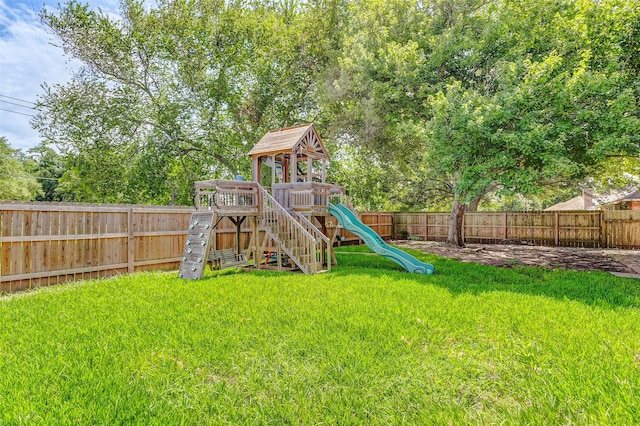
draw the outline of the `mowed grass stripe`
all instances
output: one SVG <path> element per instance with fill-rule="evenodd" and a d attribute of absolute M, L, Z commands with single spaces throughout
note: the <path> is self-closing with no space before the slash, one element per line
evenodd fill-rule
<path fill-rule="evenodd" d="M 267 272 L 211 274 L 197 282 L 184 281 L 165 273 L 148 273 L 50 289 L 0 300 L 0 424 L 275 424 L 514 423 L 640 424 L 640 292 L 638 282 L 601 273 L 560 272 L 533 268 L 501 269 L 416 254 L 437 267 L 435 276 L 417 276 L 402 272 L 395 264 L 377 256 L 338 255 L 340 264 L 330 273 L 313 276 Z"/>

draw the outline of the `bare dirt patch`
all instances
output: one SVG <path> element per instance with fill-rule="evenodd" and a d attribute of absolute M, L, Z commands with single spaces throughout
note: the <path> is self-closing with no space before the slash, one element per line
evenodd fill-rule
<path fill-rule="evenodd" d="M 537 266 L 555 269 L 586 270 L 594 270 L 626 274 L 638 273 L 633 263 L 637 262 L 640 266 L 640 255 L 635 252 L 618 250 L 610 250 L 583 248 L 551 247 L 520 245 L 505 245 L 467 244 L 465 248 L 448 247 L 443 242 L 396 240 L 392 244 L 466 262 L 473 262 L 502 267 L 531 266 Z"/>

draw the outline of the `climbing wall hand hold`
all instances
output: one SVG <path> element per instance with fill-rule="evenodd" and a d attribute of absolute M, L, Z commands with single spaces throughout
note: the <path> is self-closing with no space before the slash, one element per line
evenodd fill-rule
<path fill-rule="evenodd" d="M 192 249 L 190 248 L 188 248 L 187 251 L 187 253 L 192 253 Z"/>
<path fill-rule="evenodd" d="M 183 261 L 186 261 L 187 259 L 186 255 L 185 257 L 184 255 L 182 258 Z"/>
<path fill-rule="evenodd" d="M 188 239 L 186 242 L 186 245 L 190 245 L 191 243 L 190 239 L 189 241 Z"/>
<path fill-rule="evenodd" d="M 200 243 L 203 247 L 206 243 L 205 241 L 201 241 Z"/>
<path fill-rule="evenodd" d="M 197 269 L 196 266 L 192 266 L 191 269 L 193 271 L 195 271 Z"/>
<path fill-rule="evenodd" d="M 199 263 L 203 262 L 202 261 L 202 258 L 198 258 L 197 261 Z"/>
<path fill-rule="evenodd" d="M 199 233 L 199 237 L 203 238 L 204 237 L 204 233 L 200 232 L 202 233 Z"/>

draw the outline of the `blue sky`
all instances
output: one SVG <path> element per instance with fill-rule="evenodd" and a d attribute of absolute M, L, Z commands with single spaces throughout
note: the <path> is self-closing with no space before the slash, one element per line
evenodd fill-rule
<path fill-rule="evenodd" d="M 45 6 L 54 10 L 65 0 L 0 0 L 0 136 L 5 136 L 12 147 L 26 150 L 37 145 L 40 141 L 38 133 L 29 125 L 30 116 L 36 111 L 30 108 L 43 92 L 41 85 L 45 82 L 49 84 L 64 83 L 70 79 L 74 70 L 78 68 L 78 63 L 65 57 L 61 48 L 54 46 L 55 41 L 38 20 L 37 13 Z M 118 0 L 83 0 L 82 3 L 88 2 L 91 6 L 111 12 L 117 12 Z"/>

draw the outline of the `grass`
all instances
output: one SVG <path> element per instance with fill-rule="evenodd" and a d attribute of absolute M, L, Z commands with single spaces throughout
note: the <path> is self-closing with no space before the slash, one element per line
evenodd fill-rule
<path fill-rule="evenodd" d="M 395 264 L 377 256 L 338 253 L 339 266 L 330 273 L 313 276 L 277 272 L 209 273 L 205 280 L 183 281 L 168 273 L 144 273 L 105 280 L 60 286 L 0 299 L 0 424 L 363 424 L 486 424 L 640 424 L 640 282 L 600 273 L 571 272 L 529 268 L 503 269 L 420 255 L 423 260 L 436 264 L 436 276 L 421 276 L 404 273 Z"/>

